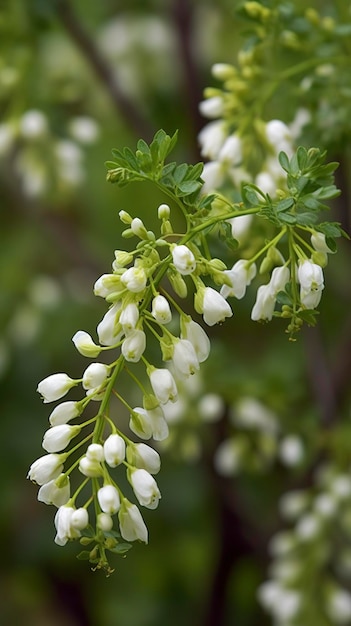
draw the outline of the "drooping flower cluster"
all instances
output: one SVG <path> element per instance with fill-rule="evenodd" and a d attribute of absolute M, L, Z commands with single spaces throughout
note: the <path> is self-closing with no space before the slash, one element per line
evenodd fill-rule
<path fill-rule="evenodd" d="M 351 619 L 351 595 L 345 583 L 345 579 L 350 570 L 350 552 L 344 549 L 345 544 L 340 544 L 338 538 L 342 536 L 350 536 L 349 518 L 350 509 L 351 482 L 348 473 L 341 473 L 331 465 L 327 465 L 318 474 L 314 489 L 301 489 L 286 493 L 279 502 L 282 516 L 293 525 L 289 530 L 282 531 L 273 537 L 270 548 L 273 561 L 270 572 L 270 579 L 262 584 L 258 590 L 258 597 L 263 607 L 272 615 L 275 625 L 287 626 L 293 623 L 308 623 L 312 607 L 313 615 L 317 615 L 317 608 L 333 624 L 349 624 Z M 318 603 L 316 604 L 316 581 L 318 581 Z"/>

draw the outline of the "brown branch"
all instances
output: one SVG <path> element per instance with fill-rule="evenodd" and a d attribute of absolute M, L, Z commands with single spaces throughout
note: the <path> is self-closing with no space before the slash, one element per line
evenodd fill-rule
<path fill-rule="evenodd" d="M 172 11 L 178 42 L 178 47 L 183 77 L 183 99 L 187 114 L 187 118 L 190 122 L 189 135 L 189 146 L 195 161 L 199 161 L 199 149 L 197 136 L 203 125 L 203 121 L 200 115 L 198 106 L 199 102 L 202 98 L 202 90 L 199 83 L 199 72 L 196 61 L 193 44 L 194 38 L 193 30 L 194 16 L 194 8 L 191 1 L 187 0 L 174 0 Z"/>
<path fill-rule="evenodd" d="M 153 125 L 145 119 L 133 102 L 123 91 L 117 81 L 112 69 L 96 45 L 94 41 L 85 29 L 79 20 L 72 7 L 70 2 L 66 0 L 59 0 L 57 4 L 57 14 L 63 25 L 80 51 L 95 73 L 95 74 L 105 88 L 111 99 L 115 108 L 128 124 L 135 134 L 143 137 L 146 141 L 150 141 L 154 133 Z"/>

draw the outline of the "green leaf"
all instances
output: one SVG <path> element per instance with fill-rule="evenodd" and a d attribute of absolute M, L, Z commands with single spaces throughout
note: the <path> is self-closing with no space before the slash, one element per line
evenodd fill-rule
<path fill-rule="evenodd" d="M 298 312 L 298 317 L 311 326 L 315 326 L 316 322 L 316 317 L 319 313 L 319 312 L 313 309 L 305 309 Z"/>
<path fill-rule="evenodd" d="M 316 213 L 310 212 L 301 212 L 296 215 L 296 223 L 302 225 L 313 225 L 317 221 L 318 217 Z"/>
<path fill-rule="evenodd" d="M 184 163 L 179 165 L 178 165 L 174 171 L 173 175 L 175 183 L 178 185 L 185 177 L 187 173 L 188 169 L 188 165 Z"/>
<path fill-rule="evenodd" d="M 279 218 L 281 222 L 288 224 L 295 224 L 297 220 L 296 221 L 296 216 L 289 213 L 285 213 L 283 212 L 279 214 Z"/>
<path fill-rule="evenodd" d="M 274 206 L 275 210 L 279 213 L 280 212 L 286 211 L 291 208 L 294 204 L 294 198 L 292 197 L 287 197 L 289 198 L 285 198 L 280 201 L 275 205 Z"/>
<path fill-rule="evenodd" d="M 291 305 L 293 302 L 292 298 L 289 295 L 289 294 L 284 291 L 279 291 L 276 297 L 277 302 L 282 305 Z"/>
<path fill-rule="evenodd" d="M 114 547 L 109 549 L 111 552 L 119 554 L 123 554 L 129 551 L 132 547 L 132 545 L 128 543 L 119 543 Z"/>
<path fill-rule="evenodd" d="M 203 184 L 197 181 L 193 181 L 189 180 L 191 181 L 184 181 L 179 184 L 177 188 L 177 189 L 182 193 L 177 195 L 189 195 L 196 192 L 200 190 Z"/>
<path fill-rule="evenodd" d="M 287 155 L 284 151 L 281 151 L 278 156 L 279 162 L 282 168 L 287 172 L 289 172 L 290 168 L 289 167 L 289 159 Z"/>

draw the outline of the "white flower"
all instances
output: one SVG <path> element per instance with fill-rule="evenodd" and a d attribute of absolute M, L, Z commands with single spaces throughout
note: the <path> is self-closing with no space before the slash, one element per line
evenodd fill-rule
<path fill-rule="evenodd" d="M 90 459 L 86 456 L 84 456 L 80 459 L 78 468 L 81 473 L 86 476 L 90 478 L 102 476 L 103 472 L 101 465 L 98 461 Z"/>
<path fill-rule="evenodd" d="M 351 594 L 347 591 L 341 588 L 336 588 L 338 589 L 333 590 L 327 602 L 327 608 L 330 618 L 334 623 L 348 625 L 351 619 Z"/>
<path fill-rule="evenodd" d="M 160 324 L 166 324 L 170 322 L 172 318 L 172 315 L 169 303 L 165 297 L 161 295 L 154 296 L 152 303 L 152 314 L 156 321 Z"/>
<path fill-rule="evenodd" d="M 43 398 L 44 403 L 48 403 L 59 399 L 65 395 L 71 388 L 77 385 L 77 381 L 70 378 L 67 374 L 63 373 L 58 373 L 49 376 L 42 380 L 38 385 L 37 390 Z"/>
<path fill-rule="evenodd" d="M 74 507 L 62 505 L 57 511 L 54 522 L 56 527 L 57 533 L 55 539 L 55 543 L 61 546 L 65 545 L 69 539 L 75 539 L 81 536 L 80 530 L 84 528 L 88 525 L 88 514 L 85 508 L 75 509 Z"/>
<path fill-rule="evenodd" d="M 205 163 L 201 176 L 204 182 L 204 184 L 201 190 L 203 194 L 211 192 L 219 188 L 222 184 L 224 180 L 225 168 L 221 162 L 216 161 L 213 161 Z"/>
<path fill-rule="evenodd" d="M 269 121 L 266 125 L 266 135 L 269 142 L 278 154 L 281 150 L 290 151 L 291 147 L 291 132 L 289 128 L 285 123 L 280 120 L 273 119 Z"/>
<path fill-rule="evenodd" d="M 220 322 L 223 322 L 226 317 L 231 317 L 233 313 L 230 306 L 222 295 L 214 289 L 210 287 L 207 287 L 198 292 L 198 307 L 194 307 L 203 313 L 203 319 L 207 325 L 212 326 Z"/>
<path fill-rule="evenodd" d="M 141 219 L 137 217 L 133 219 L 130 225 L 130 227 L 133 233 L 141 239 L 143 240 L 148 239 L 148 234 L 146 229 Z"/>
<path fill-rule="evenodd" d="M 211 118 L 216 118 L 220 117 L 223 113 L 223 100 L 221 96 L 213 96 L 199 103 L 199 108 L 200 112 L 204 117 Z"/>
<path fill-rule="evenodd" d="M 131 503 L 125 498 L 123 498 L 121 504 L 118 514 L 121 536 L 127 541 L 132 541 L 139 540 L 145 543 L 148 543 L 148 531 L 141 514 L 137 506 Z"/>
<path fill-rule="evenodd" d="M 290 278 L 290 272 L 288 267 L 284 266 L 280 266 L 273 269 L 270 280 L 269 285 L 271 293 L 275 298 L 278 292 L 284 290 L 286 284 Z"/>
<path fill-rule="evenodd" d="M 78 352 L 84 356 L 89 357 L 95 358 L 99 355 L 101 351 L 101 347 L 95 344 L 93 340 L 90 335 L 86 332 L 81 330 L 76 332 L 72 339 L 73 342 Z"/>
<path fill-rule="evenodd" d="M 155 395 L 158 400 L 161 404 L 165 404 L 169 401 L 174 402 L 177 398 L 177 389 L 176 384 L 172 375 L 170 371 L 164 368 L 160 368 L 158 369 L 154 368 L 149 375 L 151 385 L 153 389 Z"/>
<path fill-rule="evenodd" d="M 192 344 L 189 340 L 185 339 L 180 339 L 175 341 L 172 359 L 175 370 L 178 375 L 187 377 L 194 374 L 200 368 L 198 359 L 194 348 Z"/>
<path fill-rule="evenodd" d="M 67 401 L 57 405 L 51 413 L 49 417 L 49 421 L 52 426 L 60 425 L 61 424 L 65 424 L 80 414 L 79 402 Z"/>
<path fill-rule="evenodd" d="M 303 460 L 304 454 L 304 448 L 302 442 L 299 437 L 291 435 L 287 436 L 281 441 L 279 451 L 279 455 L 283 463 L 289 467 L 293 467 L 299 464 Z"/>
<path fill-rule="evenodd" d="M 275 297 L 272 293 L 269 283 L 266 285 L 261 285 L 258 289 L 255 303 L 251 313 L 251 318 L 253 321 L 264 320 L 271 320 L 273 315 L 275 304 Z"/>
<path fill-rule="evenodd" d="M 307 513 L 301 517 L 296 525 L 295 532 L 299 539 L 303 541 L 308 541 L 315 538 L 320 528 L 320 522 L 316 515 Z"/>
<path fill-rule="evenodd" d="M 105 346 L 111 346 L 117 344 L 120 340 L 122 336 L 123 332 L 118 332 L 118 329 L 116 321 L 120 308 L 120 303 L 116 303 L 109 309 L 103 318 L 100 322 L 97 327 L 97 332 L 99 339 L 100 343 Z"/>
<path fill-rule="evenodd" d="M 94 461 L 99 463 L 104 460 L 104 450 L 102 444 L 93 443 L 88 446 L 86 453 L 86 457 L 91 461 Z"/>
<path fill-rule="evenodd" d="M 201 155 L 215 161 L 218 156 L 220 150 L 227 136 L 225 126 L 222 120 L 216 120 L 203 127 L 198 136 L 201 150 Z"/>
<path fill-rule="evenodd" d="M 134 293 L 138 293 L 144 290 L 146 286 L 147 281 L 147 277 L 145 271 L 143 267 L 137 267 L 133 266 L 128 269 L 122 274 L 121 279 L 122 282 L 128 290 Z"/>
<path fill-rule="evenodd" d="M 79 116 L 72 119 L 70 123 L 69 128 L 71 134 L 73 138 L 83 144 L 91 144 L 95 142 L 98 138 L 99 134 L 99 129 L 98 125 L 95 120 L 87 116 Z"/>
<path fill-rule="evenodd" d="M 300 263 L 298 270 L 298 278 L 302 289 L 307 292 L 314 290 L 319 290 L 324 288 L 324 282 L 323 271 L 321 267 L 311 261 L 306 259 Z"/>
<path fill-rule="evenodd" d="M 115 433 L 110 435 L 105 441 L 103 446 L 104 450 L 104 454 L 106 462 L 110 467 L 116 467 L 124 461 L 125 457 L 125 443 L 123 438 L 119 435 Z"/>
<path fill-rule="evenodd" d="M 242 159 L 241 140 L 237 135 L 233 134 L 227 138 L 219 153 L 218 160 L 222 162 L 229 162 L 232 166 L 236 166 L 240 163 Z"/>
<path fill-rule="evenodd" d="M 255 180 L 255 184 L 263 193 L 268 194 L 272 197 L 276 195 L 277 185 L 277 179 L 273 176 L 271 172 L 266 171 L 262 171 L 256 176 Z"/>
<path fill-rule="evenodd" d="M 40 485 L 45 484 L 57 478 L 62 471 L 64 462 L 66 455 L 64 454 L 47 454 L 34 461 L 29 470 L 27 477 L 32 481 Z"/>
<path fill-rule="evenodd" d="M 122 326 L 125 333 L 135 329 L 137 323 L 139 318 L 139 310 L 138 306 L 134 303 L 129 303 L 126 307 L 122 309 L 119 320 L 119 322 Z"/>
<path fill-rule="evenodd" d="M 145 333 L 141 330 L 132 330 L 126 337 L 123 342 L 121 350 L 124 357 L 127 361 L 135 363 L 139 361 L 146 347 L 146 338 Z"/>
<path fill-rule="evenodd" d="M 132 431 L 139 437 L 143 439 L 150 439 L 152 435 L 152 426 L 150 418 L 148 412 L 144 408 L 140 407 L 135 407 L 131 413 L 130 417 L 129 426 Z"/>
<path fill-rule="evenodd" d="M 113 522 L 112 518 L 109 514 L 105 513 L 99 513 L 97 517 L 97 526 L 103 531 L 108 532 L 112 530 L 113 526 Z"/>
<path fill-rule="evenodd" d="M 210 350 L 210 341 L 206 333 L 200 325 L 196 322 L 192 320 L 188 321 L 181 319 L 181 326 L 182 330 L 181 334 L 181 338 L 190 341 L 194 348 L 197 358 L 200 363 L 204 362 L 208 357 Z"/>
<path fill-rule="evenodd" d="M 324 277 L 322 268 L 318 265 L 309 260 L 305 260 L 300 263 L 298 270 L 298 277 L 300 284 L 300 296 L 301 302 L 307 309 L 313 309 L 317 307 L 321 299 L 322 291 L 324 288 Z"/>
<path fill-rule="evenodd" d="M 144 469 L 151 474 L 156 474 L 159 472 L 161 463 L 159 453 L 151 447 L 143 443 L 138 443 L 129 445 L 128 444 L 127 451 L 127 460 L 129 464 L 140 469 Z"/>
<path fill-rule="evenodd" d="M 242 459 L 242 450 L 235 440 L 229 438 L 222 441 L 217 448 L 215 453 L 214 460 L 215 468 L 219 475 L 226 476 L 230 476 L 236 474 L 240 470 Z"/>
<path fill-rule="evenodd" d="M 164 413 L 160 405 L 153 409 L 149 409 L 147 412 L 148 417 L 150 421 L 152 431 L 152 435 L 153 439 L 157 441 L 161 441 L 167 438 L 169 431 L 167 423 L 165 419 Z"/>
<path fill-rule="evenodd" d="M 71 440 L 73 438 L 80 432 L 81 428 L 80 426 L 73 426 L 66 424 L 61 425 L 53 426 L 45 432 L 43 439 L 42 446 L 46 451 L 52 453 L 59 452 L 67 447 Z"/>
<path fill-rule="evenodd" d="M 91 363 L 87 368 L 83 374 L 83 378 L 82 382 L 83 388 L 87 390 L 99 388 L 107 379 L 109 373 L 109 369 L 107 365 L 100 363 Z"/>
<path fill-rule="evenodd" d="M 129 480 L 139 504 L 146 507 L 146 508 L 153 509 L 157 508 L 161 495 L 156 482 L 149 472 L 143 469 L 137 469 L 135 470 L 131 470 L 129 474 Z"/>
<path fill-rule="evenodd" d="M 120 499 L 118 490 L 112 485 L 107 484 L 98 490 L 97 497 L 102 511 L 110 515 L 115 514 L 119 510 L 120 506 Z"/>
<path fill-rule="evenodd" d="M 20 120 L 20 132 L 23 137 L 30 140 L 35 139 L 41 138 L 46 134 L 48 130 L 48 126 L 47 119 L 43 112 L 38 110 L 29 110 L 24 113 Z"/>
<path fill-rule="evenodd" d="M 192 273 L 196 267 L 196 261 L 194 255 L 190 249 L 185 245 L 174 245 L 171 250 L 173 262 L 178 272 L 183 275 L 187 275 Z"/>
<path fill-rule="evenodd" d="M 67 503 L 70 498 L 70 481 L 69 477 L 61 473 L 57 478 L 46 483 L 41 486 L 38 492 L 38 500 L 45 503 L 49 505 L 54 504 L 57 508 Z"/>
<path fill-rule="evenodd" d="M 220 294 L 225 298 L 234 296 L 238 299 L 243 298 L 245 294 L 247 285 L 249 285 L 256 275 L 257 269 L 254 263 L 251 264 L 247 261 L 243 259 L 239 259 L 233 266 L 231 270 L 225 270 L 224 273 L 229 279 L 231 283 L 231 287 L 225 284 L 221 287 Z"/>
<path fill-rule="evenodd" d="M 209 423 L 216 422 L 223 416 L 225 407 L 224 402 L 221 396 L 217 394 L 213 393 L 207 393 L 200 398 L 198 405 L 198 410 L 201 417 L 204 421 Z"/>
<path fill-rule="evenodd" d="M 231 225 L 232 233 L 233 238 L 241 243 L 245 237 L 247 235 L 251 225 L 253 217 L 252 215 L 239 215 L 236 217 L 230 219 L 226 221 Z"/>

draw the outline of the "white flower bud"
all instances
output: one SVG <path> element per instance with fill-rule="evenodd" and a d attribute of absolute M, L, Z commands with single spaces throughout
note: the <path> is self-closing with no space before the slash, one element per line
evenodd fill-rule
<path fill-rule="evenodd" d="M 125 498 L 123 498 L 121 504 L 118 514 L 121 536 L 127 541 L 132 541 L 139 540 L 145 543 L 148 543 L 148 531 L 141 514 L 137 506 L 131 503 Z"/>
<path fill-rule="evenodd" d="M 133 260 L 133 256 L 131 253 L 121 250 L 115 250 L 114 255 L 115 253 L 115 262 L 118 268 L 123 267 L 130 264 Z"/>
<path fill-rule="evenodd" d="M 120 506 L 120 499 L 118 490 L 112 485 L 108 484 L 98 490 L 97 497 L 102 511 L 110 515 L 115 514 L 119 510 Z"/>
<path fill-rule="evenodd" d="M 91 461 L 95 461 L 99 463 L 104 460 L 104 450 L 102 445 L 100 444 L 93 443 L 88 446 L 86 453 L 86 457 Z"/>
<path fill-rule="evenodd" d="M 324 288 L 324 281 L 323 272 L 322 268 L 318 265 L 306 259 L 300 263 L 298 270 L 298 279 L 300 283 L 302 289 L 306 291 L 319 290 Z"/>
<path fill-rule="evenodd" d="M 160 458 L 158 452 L 149 446 L 143 443 L 134 444 L 128 445 L 127 450 L 127 460 L 129 464 L 139 469 L 144 469 L 151 474 L 156 474 L 159 472 L 161 463 Z"/>
<path fill-rule="evenodd" d="M 51 505 L 55 505 L 57 508 L 67 503 L 70 498 L 70 481 L 69 477 L 64 474 L 60 474 L 56 480 L 52 480 L 47 483 L 43 484 L 40 488 L 38 492 L 38 500 L 46 504 Z"/>
<path fill-rule="evenodd" d="M 34 461 L 29 470 L 27 477 L 32 481 L 40 485 L 43 485 L 57 478 L 62 471 L 66 454 L 47 454 Z"/>
<path fill-rule="evenodd" d="M 219 421 L 223 416 L 225 408 L 224 402 L 221 396 L 217 394 L 213 393 L 207 393 L 202 396 L 198 404 L 198 410 L 201 417 L 205 422 L 213 423 Z"/>
<path fill-rule="evenodd" d="M 156 482 L 149 472 L 143 469 L 137 469 L 129 471 L 129 480 L 139 504 L 146 507 L 146 508 L 153 509 L 157 508 L 161 495 Z"/>
<path fill-rule="evenodd" d="M 70 442 L 81 430 L 81 426 L 73 426 L 66 424 L 61 425 L 53 426 L 45 432 L 43 439 L 42 446 L 46 451 L 52 453 L 59 452 L 66 448 Z"/>
<path fill-rule="evenodd" d="M 80 414 L 79 402 L 68 401 L 60 404 L 52 411 L 49 417 L 49 421 L 52 426 L 60 425 L 61 424 L 65 424 Z"/>
<path fill-rule="evenodd" d="M 72 338 L 72 340 L 78 352 L 84 356 L 94 358 L 98 356 L 101 351 L 101 347 L 95 344 L 92 338 L 87 332 L 83 331 L 77 331 Z"/>
<path fill-rule="evenodd" d="M 304 449 L 303 444 L 299 437 L 291 435 L 286 437 L 280 442 L 279 454 L 281 459 L 284 464 L 290 467 L 293 467 L 299 464 L 303 460 L 304 454 Z"/>
<path fill-rule="evenodd" d="M 123 288 L 123 284 L 121 284 L 121 276 L 114 274 L 104 274 L 98 278 L 94 285 L 94 295 L 105 298 L 110 295 L 116 293 L 120 292 Z"/>
<path fill-rule="evenodd" d="M 170 215 L 170 207 L 166 204 L 161 204 L 158 208 L 158 218 L 161 219 L 169 219 Z"/>
<path fill-rule="evenodd" d="M 83 374 L 83 378 L 82 383 L 84 389 L 88 390 L 97 388 L 104 384 L 109 374 L 109 369 L 107 365 L 100 363 L 91 363 L 88 367 Z"/>
<path fill-rule="evenodd" d="M 132 217 L 126 211 L 122 210 L 119 213 L 120 220 L 124 223 L 124 224 L 129 225 L 132 223 Z"/>
<path fill-rule="evenodd" d="M 155 441 L 162 441 L 168 437 L 169 431 L 167 423 L 165 419 L 164 413 L 161 407 L 159 405 L 153 409 L 147 410 L 147 414 L 150 420 L 152 431 L 152 436 Z"/>
<path fill-rule="evenodd" d="M 141 239 L 143 240 L 147 240 L 148 238 L 148 234 L 146 229 L 141 219 L 139 218 L 134 218 L 132 221 L 130 226 L 133 233 Z"/>
<path fill-rule="evenodd" d="M 124 461 L 125 457 L 125 444 L 124 440 L 120 435 L 116 434 L 111 434 L 105 441 L 103 446 L 104 450 L 104 454 L 106 462 L 109 466 L 113 468 L 118 466 Z"/>
<path fill-rule="evenodd" d="M 172 315 L 170 307 L 168 301 L 165 297 L 161 295 L 157 295 L 152 302 L 152 314 L 156 321 L 160 324 L 168 324 L 172 319 Z"/>
<path fill-rule="evenodd" d="M 226 317 L 231 317 L 233 313 L 230 306 L 220 293 L 219 293 L 214 289 L 210 287 L 205 287 L 207 288 L 199 289 L 195 297 L 195 307 L 198 312 L 202 312 L 204 321 L 207 325 L 212 326 L 220 322 L 223 322 Z"/>
<path fill-rule="evenodd" d="M 332 251 L 327 244 L 325 235 L 322 232 L 314 231 L 312 235 L 311 236 L 311 243 L 315 250 L 324 253 L 332 253 Z"/>
<path fill-rule="evenodd" d="M 49 376 L 42 380 L 38 385 L 37 390 L 41 395 L 45 404 L 59 399 L 65 395 L 72 387 L 76 386 L 78 382 L 70 378 L 67 374 L 63 373 L 58 373 Z"/>
<path fill-rule="evenodd" d="M 175 370 L 178 375 L 187 377 L 193 374 L 200 369 L 199 362 L 194 348 L 192 344 L 189 340 L 185 339 L 180 339 L 175 342 L 174 347 L 172 359 Z"/>
<path fill-rule="evenodd" d="M 90 478 L 102 476 L 103 472 L 101 465 L 98 461 L 89 459 L 87 456 L 83 456 L 79 462 L 79 471 L 84 475 Z"/>
<path fill-rule="evenodd" d="M 165 404 L 169 401 L 174 402 L 177 398 L 177 389 L 176 384 L 172 375 L 170 371 L 164 368 L 160 368 L 158 369 L 154 368 L 149 375 L 151 385 L 154 393 L 158 400 L 161 404 Z"/>
<path fill-rule="evenodd" d="M 103 531 L 108 532 L 112 530 L 113 526 L 113 520 L 111 516 L 109 514 L 105 513 L 99 513 L 97 517 L 97 526 Z"/>
<path fill-rule="evenodd" d="M 192 273 L 196 268 L 196 261 L 194 255 L 190 249 L 185 245 L 178 245 L 174 244 L 171 248 L 173 263 L 179 273 L 183 275 L 187 275 Z"/>
<path fill-rule="evenodd" d="M 147 281 L 147 277 L 144 268 L 139 266 L 133 266 L 128 269 L 122 274 L 121 279 L 122 282 L 128 290 L 134 293 L 138 293 L 144 290 L 146 286 Z"/>
<path fill-rule="evenodd" d="M 80 530 L 85 529 L 89 522 L 88 511 L 83 507 L 77 509 L 72 513 L 71 518 L 71 526 L 75 529 Z"/>
<path fill-rule="evenodd" d="M 286 124 L 280 120 L 273 119 L 269 121 L 266 125 L 266 135 L 269 142 L 276 151 L 277 153 L 281 151 L 285 145 L 291 141 L 291 134 L 290 130 Z"/>
<path fill-rule="evenodd" d="M 132 330 L 126 337 L 123 342 L 121 350 L 124 357 L 127 361 L 135 363 L 139 361 L 146 347 L 146 338 L 145 333 L 141 330 Z"/>
<path fill-rule="evenodd" d="M 95 142 L 98 138 L 99 134 L 99 127 L 95 120 L 90 117 L 86 116 L 79 116 L 72 119 L 69 125 L 69 129 L 72 136 L 75 140 L 83 144 L 91 144 Z"/>
<path fill-rule="evenodd" d="M 231 287 L 225 284 L 221 287 L 220 294 L 225 298 L 234 296 L 238 299 L 244 298 L 246 288 L 251 282 L 256 275 L 257 269 L 255 263 L 251 264 L 247 261 L 243 259 L 239 259 L 233 266 L 231 270 L 224 271 L 224 273 L 229 279 L 231 283 Z"/>
<path fill-rule="evenodd" d="M 111 346 L 117 344 L 120 340 L 122 336 L 123 332 L 118 332 L 118 327 L 116 323 L 117 318 L 120 308 L 120 303 L 116 303 L 109 309 L 97 327 L 97 332 L 99 339 L 100 343 L 105 346 Z"/>
<path fill-rule="evenodd" d="M 135 329 L 137 323 L 139 318 L 139 310 L 138 306 L 134 303 L 130 303 L 124 308 L 123 308 L 120 314 L 119 323 L 122 325 L 124 332 L 127 332 Z"/>
<path fill-rule="evenodd" d="M 334 624 L 339 624 L 347 626 L 350 622 L 351 618 L 351 594 L 347 591 L 341 588 L 335 588 L 327 599 L 327 610 L 330 618 Z"/>

